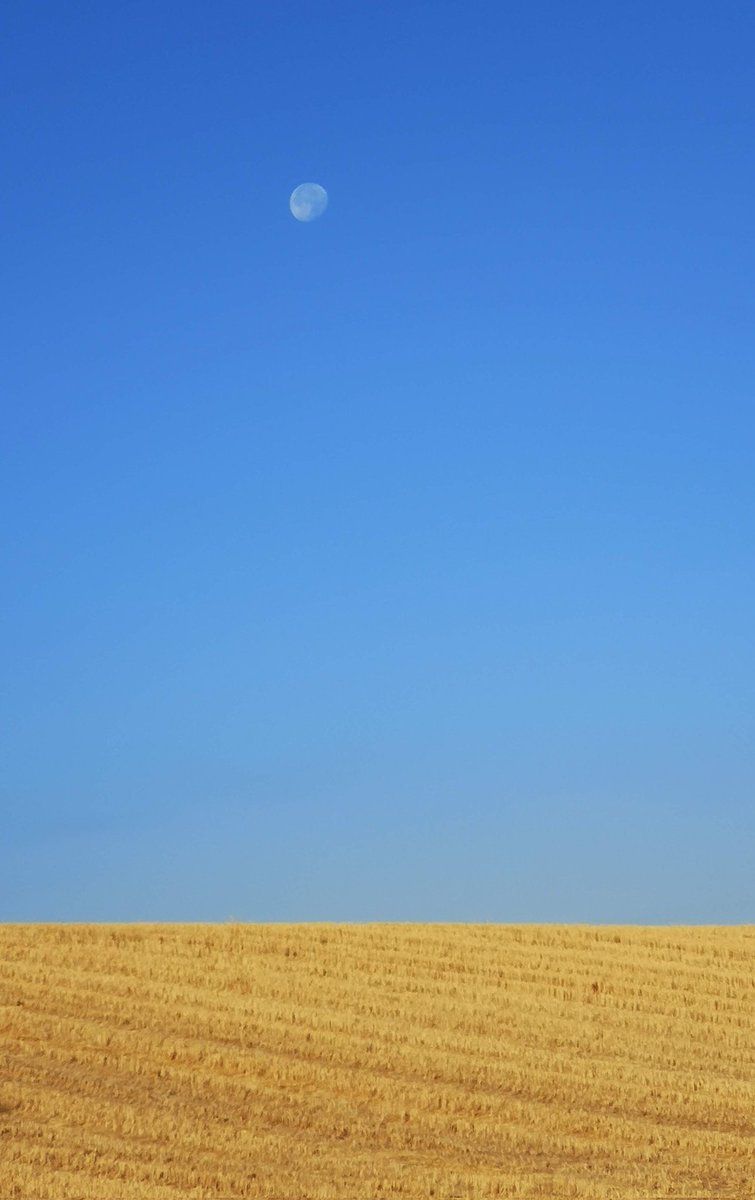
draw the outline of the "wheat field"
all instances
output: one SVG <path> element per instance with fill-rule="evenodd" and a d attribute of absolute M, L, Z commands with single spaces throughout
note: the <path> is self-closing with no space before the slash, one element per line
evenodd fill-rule
<path fill-rule="evenodd" d="M 653 1200 L 657 1197 L 755 1198 L 755 927 L 662 927 L 447 925 L 228 925 L 0 925 L 0 1200 L 340 1200 L 537 1198 L 541 1200 Z"/>

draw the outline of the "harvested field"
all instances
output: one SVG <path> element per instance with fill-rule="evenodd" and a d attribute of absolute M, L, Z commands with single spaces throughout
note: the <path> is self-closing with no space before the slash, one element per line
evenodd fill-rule
<path fill-rule="evenodd" d="M 486 1200 L 497 1197 L 567 1200 L 652 1200 L 659 1197 L 747 1200 L 755 1195 L 755 928 L 439 925 L 229 925 L 0 926 L 0 1200 L 389 1200 Z"/>

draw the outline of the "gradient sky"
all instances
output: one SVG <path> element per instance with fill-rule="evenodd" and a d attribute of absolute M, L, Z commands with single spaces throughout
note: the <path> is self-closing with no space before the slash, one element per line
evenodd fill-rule
<path fill-rule="evenodd" d="M 748 924 L 755 920 L 755 232 L 755 10 L 750 2 L 500 3 L 210 2 L 5 0 L 0 27 L 2 523 L 0 920 L 345 920 Z M 318 222 L 298 224 L 287 209 L 291 189 L 311 179 L 328 188 L 330 206 Z"/>

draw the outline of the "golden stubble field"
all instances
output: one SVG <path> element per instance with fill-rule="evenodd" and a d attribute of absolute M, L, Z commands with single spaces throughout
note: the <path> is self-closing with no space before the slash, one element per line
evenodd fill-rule
<path fill-rule="evenodd" d="M 0 1200 L 214 1200 L 258 1197 L 262 1200 L 472 1200 L 509 1196 L 545 1200 L 653 1200 L 657 1197 L 755 1198 L 755 928 L 447 925 L 228 925 L 0 926 Z"/>

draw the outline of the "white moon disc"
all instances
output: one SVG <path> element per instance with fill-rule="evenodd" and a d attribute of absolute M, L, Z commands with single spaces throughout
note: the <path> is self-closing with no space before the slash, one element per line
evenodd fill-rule
<path fill-rule="evenodd" d="M 308 182 L 302 184 L 295 188 L 291 195 L 289 204 L 292 215 L 298 220 L 304 222 L 312 221 L 322 215 L 328 205 L 328 196 L 326 190 L 317 183 Z"/>

